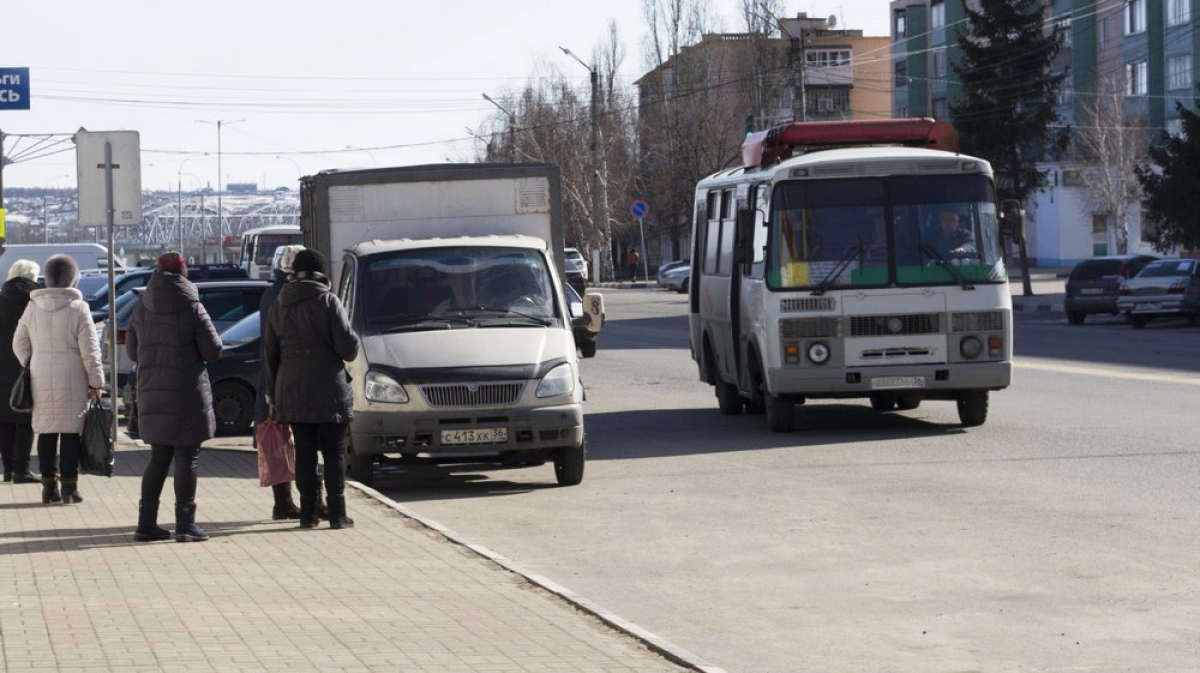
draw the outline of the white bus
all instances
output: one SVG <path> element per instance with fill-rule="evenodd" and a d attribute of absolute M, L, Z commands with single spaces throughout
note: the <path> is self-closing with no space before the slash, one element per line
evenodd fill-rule
<path fill-rule="evenodd" d="M 957 153 L 957 135 L 949 125 L 928 118 L 862 122 L 798 122 L 747 137 L 742 166 L 706 177 L 696 186 L 689 316 L 692 355 L 703 381 L 714 386 L 722 414 L 765 413 L 772 431 L 792 430 L 797 406 L 809 399 L 867 398 L 876 410 L 914 409 L 925 399 L 954 400 L 963 426 L 985 423 L 990 393 L 1010 385 L 1012 362 L 1012 303 L 1000 240 L 1000 222 L 991 167 L 986 161 Z M 1017 202 L 1005 202 L 1005 219 L 1017 241 L 1024 233 Z M 941 245 L 940 221 L 956 226 L 952 248 Z"/>
<path fill-rule="evenodd" d="M 303 244 L 303 239 L 299 225 L 275 225 L 246 230 L 241 237 L 241 248 L 239 265 L 245 268 L 250 278 L 271 279 L 271 266 L 276 248 L 282 246 Z"/>

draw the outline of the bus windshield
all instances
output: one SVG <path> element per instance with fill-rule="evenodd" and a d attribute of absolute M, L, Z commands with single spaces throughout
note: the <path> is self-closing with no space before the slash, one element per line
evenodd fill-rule
<path fill-rule="evenodd" d="M 920 285 L 1006 281 L 999 240 L 997 215 L 991 181 L 985 176 L 930 176 L 926 175 L 783 182 L 776 186 L 771 202 L 771 236 L 768 283 L 774 289 L 818 289 L 899 285 Z"/>

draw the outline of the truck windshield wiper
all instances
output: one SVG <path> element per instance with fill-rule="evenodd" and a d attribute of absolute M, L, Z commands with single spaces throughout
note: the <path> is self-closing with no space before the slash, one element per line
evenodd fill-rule
<path fill-rule="evenodd" d="M 810 294 L 814 296 L 819 296 L 824 294 L 850 263 L 855 255 L 861 253 L 862 247 L 861 243 L 848 248 L 836 265 L 817 285 Z"/>
<path fill-rule="evenodd" d="M 921 248 L 922 252 L 936 263 L 940 267 L 944 269 L 957 280 L 958 280 L 964 290 L 975 290 L 974 285 L 952 264 L 937 252 L 932 246 L 927 243 L 922 243 Z"/>
<path fill-rule="evenodd" d="M 458 312 L 475 311 L 489 313 L 498 313 L 507 316 L 515 316 L 527 320 L 532 321 L 541 326 L 549 326 L 554 323 L 550 319 L 535 315 L 522 312 L 505 307 L 493 307 L 477 306 L 453 309 Z"/>
<path fill-rule="evenodd" d="M 426 323 L 434 322 L 455 323 L 473 326 L 474 322 L 472 319 L 460 316 L 425 314 L 411 314 L 401 313 L 377 318 L 370 321 L 373 325 L 396 325 L 408 328 Z"/>

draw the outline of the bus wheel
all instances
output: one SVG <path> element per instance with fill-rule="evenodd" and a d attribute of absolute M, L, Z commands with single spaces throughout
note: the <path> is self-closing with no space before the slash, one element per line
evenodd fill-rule
<path fill-rule="evenodd" d="M 795 402 L 788 396 L 775 396 L 765 393 L 764 398 L 765 409 L 769 428 L 774 432 L 788 432 L 793 429 L 795 416 Z"/>
<path fill-rule="evenodd" d="M 962 425 L 969 427 L 980 426 L 985 422 L 988 411 L 988 391 L 969 391 L 961 394 L 957 400 L 957 410 Z"/>
<path fill-rule="evenodd" d="M 736 385 L 724 382 L 718 382 L 715 387 L 720 413 L 727 416 L 740 414 L 743 407 L 743 400 L 739 393 Z"/>
<path fill-rule="evenodd" d="M 873 394 L 869 397 L 872 408 L 878 411 L 891 411 L 896 405 L 896 398 L 889 395 L 881 394 Z"/>

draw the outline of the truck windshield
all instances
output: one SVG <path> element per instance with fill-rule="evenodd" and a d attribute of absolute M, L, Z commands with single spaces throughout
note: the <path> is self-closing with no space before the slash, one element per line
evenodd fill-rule
<path fill-rule="evenodd" d="M 999 241 L 996 207 L 990 179 L 980 175 L 956 176 L 940 175 L 780 182 L 771 201 L 771 257 L 767 279 L 773 289 L 823 289 L 896 285 L 924 285 L 1006 281 Z"/>
<path fill-rule="evenodd" d="M 406 250 L 370 256 L 363 266 L 361 305 L 368 330 L 389 329 L 404 323 L 454 319 L 454 326 L 491 326 L 501 324 L 544 324 L 558 317 L 553 288 L 544 256 L 535 250 L 505 247 L 457 246 Z"/>

